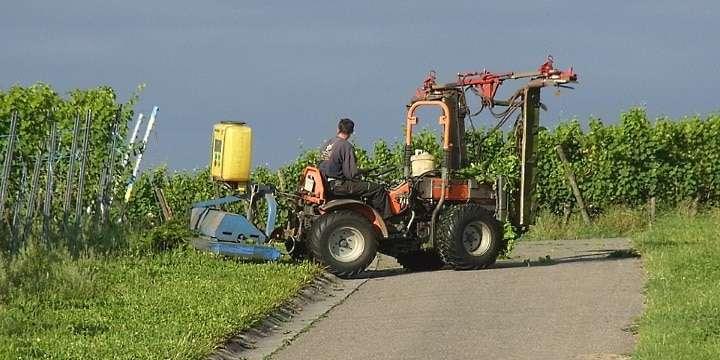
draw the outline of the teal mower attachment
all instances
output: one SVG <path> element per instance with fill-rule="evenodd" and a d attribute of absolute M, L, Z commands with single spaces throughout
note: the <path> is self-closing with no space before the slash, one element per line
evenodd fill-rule
<path fill-rule="evenodd" d="M 200 236 L 192 240 L 192 244 L 196 249 L 210 252 L 221 255 L 246 259 L 250 259 L 274 261 L 281 257 L 280 251 L 268 243 L 274 230 L 277 217 L 277 206 L 274 187 L 251 184 L 249 193 L 224 197 L 200 202 L 193 204 L 190 215 L 190 229 L 198 232 Z M 253 223 L 253 211 L 256 201 L 259 197 L 264 197 L 267 207 L 267 215 L 264 232 Z M 246 216 L 224 211 L 220 207 L 243 200 L 247 200 L 249 204 Z"/>

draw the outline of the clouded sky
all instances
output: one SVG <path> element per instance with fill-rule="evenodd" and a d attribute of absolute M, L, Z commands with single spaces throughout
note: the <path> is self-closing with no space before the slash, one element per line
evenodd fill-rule
<path fill-rule="evenodd" d="M 634 105 L 645 105 L 651 115 L 679 116 L 720 110 L 718 95 L 720 80 L 720 29 L 717 25 L 720 1 L 505 1 L 501 2 L 469 1 L 135 1 L 65 1 L 5 0 L 0 5 L 0 88 L 43 81 L 62 91 L 105 84 L 116 88 L 123 102 L 141 82 L 147 85 L 136 110 L 148 113 L 153 105 L 160 106 L 157 129 L 146 158 L 148 166 L 165 162 L 172 168 L 193 168 L 207 165 L 211 125 L 218 120 L 241 120 L 252 124 L 255 134 L 254 163 L 279 166 L 295 158 L 299 148 L 314 147 L 333 134 L 339 116 L 355 119 L 358 144 L 366 145 L 379 138 L 394 140 L 401 136 L 404 106 L 429 70 L 436 69 L 441 82 L 452 81 L 455 73 L 486 69 L 497 72 L 534 70 L 551 53 L 560 67 L 574 66 L 582 81 L 576 89 L 553 97 L 554 90 L 544 90 L 543 100 L 551 110 L 541 115 L 545 126 L 550 127 L 560 119 L 598 117 L 613 123 L 621 112 Z M 501 97 L 522 84 L 506 82 Z"/>

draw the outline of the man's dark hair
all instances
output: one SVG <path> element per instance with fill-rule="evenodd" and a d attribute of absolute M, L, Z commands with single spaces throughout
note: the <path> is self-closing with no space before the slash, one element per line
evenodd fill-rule
<path fill-rule="evenodd" d="M 354 131 L 354 122 L 351 120 L 347 118 L 341 118 L 338 124 L 338 131 L 342 133 L 347 135 L 351 135 Z"/>

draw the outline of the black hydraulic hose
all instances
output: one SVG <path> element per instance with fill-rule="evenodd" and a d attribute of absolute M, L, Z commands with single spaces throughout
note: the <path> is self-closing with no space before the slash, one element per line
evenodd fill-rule
<path fill-rule="evenodd" d="M 435 248 L 436 244 L 435 237 L 435 225 L 438 215 L 444 204 L 446 195 L 446 189 L 448 181 L 448 173 L 447 166 L 442 168 L 441 183 L 442 185 L 440 198 L 433 212 L 431 217 L 430 234 L 430 243 L 432 248 Z M 448 157 L 446 154 L 446 158 Z"/>

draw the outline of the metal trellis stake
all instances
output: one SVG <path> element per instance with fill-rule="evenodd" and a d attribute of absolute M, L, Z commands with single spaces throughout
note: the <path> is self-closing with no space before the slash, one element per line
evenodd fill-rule
<path fill-rule="evenodd" d="M 24 201 L 24 195 L 27 184 L 27 166 L 23 161 L 22 165 L 20 187 L 17 189 L 15 201 L 13 207 L 13 216 L 11 224 L 12 239 L 11 240 L 11 247 L 12 251 L 15 251 L 18 238 L 18 224 L 20 220 L 22 208 L 22 204 Z"/>
<path fill-rule="evenodd" d="M 110 134 L 111 138 L 109 150 L 109 155 L 107 164 L 104 168 L 103 176 L 101 180 L 98 202 L 100 206 L 101 220 L 103 224 L 107 223 L 110 203 L 110 198 L 108 195 L 114 187 L 115 181 L 114 171 L 116 150 L 118 135 L 117 133 L 122 111 L 122 104 L 117 110 L 111 129 Z"/>
<path fill-rule="evenodd" d="M 128 142 L 127 148 L 122 160 L 121 167 L 121 173 L 123 173 L 130 159 L 131 153 L 134 149 L 133 148 L 135 142 L 137 138 L 140 126 L 142 124 L 144 116 L 141 112 L 139 114 Z M 108 208 L 112 205 L 114 198 L 116 187 L 116 182 L 114 178 L 113 181 L 108 202 Z"/>
<path fill-rule="evenodd" d="M 56 155 L 58 138 L 57 123 L 52 120 L 48 149 L 48 153 L 46 169 L 46 178 L 45 195 L 43 203 L 43 236 L 45 240 L 49 242 L 50 230 L 50 224 L 52 208 L 52 201 L 54 189 L 54 178 L 55 174 L 54 165 Z"/>
<path fill-rule="evenodd" d="M 122 163 L 122 167 L 125 168 L 129 162 L 134 143 L 137 139 L 139 129 L 143 121 L 144 114 L 140 113 L 137 119 L 130 138 L 128 142 L 128 150 L 124 156 Z"/>
<path fill-rule="evenodd" d="M 32 230 L 33 221 L 36 210 L 36 202 L 39 184 L 39 179 L 42 162 L 42 152 L 38 150 L 33 169 L 30 192 L 27 201 L 24 227 L 22 232 L 21 241 L 23 242 L 26 240 L 27 236 Z"/>
<path fill-rule="evenodd" d="M 89 146 L 90 134 L 90 129 L 92 121 L 92 111 L 88 108 L 86 115 L 82 150 L 81 151 L 81 162 L 79 172 L 78 186 L 76 195 L 75 224 L 76 228 L 80 227 L 81 221 L 82 206 L 83 204 L 82 200 L 85 184 L 85 170 L 87 162 L 87 154 Z"/>
<path fill-rule="evenodd" d="M 4 215 L 4 209 L 7 193 L 9 178 L 12 166 L 17 128 L 18 116 L 17 111 L 14 111 L 11 116 L 11 123 L 9 136 L 4 160 L 1 183 L 0 186 L 0 215 Z"/>
<path fill-rule="evenodd" d="M 75 119 L 72 142 L 69 158 L 69 162 L 67 172 L 67 176 L 65 193 L 63 205 L 63 222 L 67 225 L 69 211 L 72 199 L 72 195 L 74 175 L 74 168 L 76 157 L 78 142 L 81 115 L 77 112 Z"/>
<path fill-rule="evenodd" d="M 159 108 L 155 106 L 152 111 L 143 139 L 141 144 L 139 153 L 137 156 L 131 177 L 126 190 L 125 199 L 126 204 L 131 196 L 134 183 L 136 181 L 140 166 L 143 155 L 145 151 L 149 136 L 154 126 Z"/>

